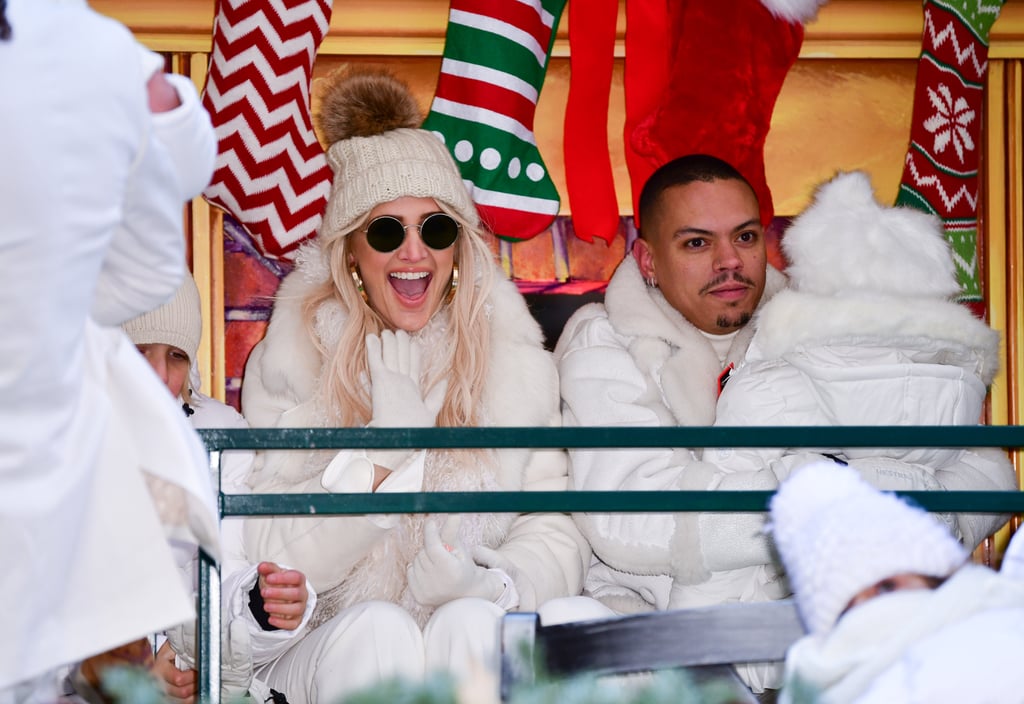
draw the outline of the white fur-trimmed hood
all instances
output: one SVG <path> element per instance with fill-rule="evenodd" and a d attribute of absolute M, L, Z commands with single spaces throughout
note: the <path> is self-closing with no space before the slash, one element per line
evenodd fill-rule
<path fill-rule="evenodd" d="M 797 217 L 782 237 L 782 248 L 789 263 L 787 271 L 792 289 L 813 294 L 845 296 L 862 292 L 880 296 L 949 298 L 960 292 L 950 246 L 945 238 L 942 223 L 937 217 L 909 207 L 884 207 L 875 200 L 870 180 L 864 172 L 856 171 L 838 175 L 818 188 L 811 205 Z"/>
<path fill-rule="evenodd" d="M 940 341 L 949 346 L 958 346 L 977 360 L 976 369 L 985 386 L 989 385 L 998 369 L 999 334 L 961 305 L 950 302 L 923 299 L 909 300 L 888 297 L 838 298 L 787 290 L 780 293 L 763 306 L 752 323 L 757 330 L 748 358 L 750 362 L 781 358 L 798 347 L 861 343 L 873 340 L 878 346 L 909 347 Z"/>

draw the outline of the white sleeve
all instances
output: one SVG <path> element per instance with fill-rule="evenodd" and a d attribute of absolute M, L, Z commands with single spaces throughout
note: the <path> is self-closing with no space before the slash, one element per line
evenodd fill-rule
<path fill-rule="evenodd" d="M 275 660 L 295 641 L 306 634 L 306 630 L 316 604 L 316 593 L 307 579 L 306 585 L 309 594 L 309 598 L 300 626 L 294 630 L 282 630 L 264 631 L 253 615 L 249 606 L 249 593 L 256 584 L 258 577 L 257 567 L 253 565 L 246 569 L 225 577 L 222 588 L 224 615 L 230 621 L 241 619 L 248 625 L 254 667 Z M 285 569 L 292 569 L 284 564 L 280 566 Z"/>
<path fill-rule="evenodd" d="M 173 296 L 185 275 L 185 241 L 183 225 L 183 203 L 175 184 L 175 177 L 170 157 L 150 129 L 140 148 L 135 165 L 127 179 L 120 223 L 113 234 L 97 283 L 91 315 L 100 325 L 115 326 L 160 306 Z"/>
<path fill-rule="evenodd" d="M 198 196 L 210 183 L 214 170 L 218 147 L 218 142 L 209 114 L 201 103 L 195 87 L 190 78 L 177 74 L 165 74 L 166 78 L 175 89 L 182 104 L 173 110 L 155 114 L 153 118 L 156 136 L 167 149 L 173 164 L 182 202 Z"/>

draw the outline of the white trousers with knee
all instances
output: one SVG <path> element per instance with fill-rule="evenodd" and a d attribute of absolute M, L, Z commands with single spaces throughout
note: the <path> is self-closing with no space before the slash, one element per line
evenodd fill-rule
<path fill-rule="evenodd" d="M 390 602 L 367 602 L 345 609 L 300 640 L 276 661 L 258 668 L 255 674 L 274 690 L 284 693 L 290 704 L 335 704 L 343 697 L 381 681 L 398 677 L 413 681 L 438 671 L 447 671 L 458 680 L 483 669 L 497 675 L 500 666 L 499 625 L 505 610 L 483 599 L 466 598 L 450 602 L 437 609 L 422 631 L 406 611 Z"/>

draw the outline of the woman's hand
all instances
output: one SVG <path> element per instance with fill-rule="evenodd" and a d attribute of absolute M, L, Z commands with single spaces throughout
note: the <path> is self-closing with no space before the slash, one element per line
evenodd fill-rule
<path fill-rule="evenodd" d="M 433 427 L 447 391 L 447 380 L 435 385 L 424 398 L 421 387 L 421 355 L 419 343 L 402 330 L 395 331 L 385 330 L 380 336 L 368 335 L 365 339 L 368 366 L 370 374 L 372 408 L 372 424 L 376 427 Z"/>
<path fill-rule="evenodd" d="M 271 562 L 261 562 L 257 567 L 259 589 L 264 609 L 269 617 L 268 621 L 272 626 L 284 630 L 296 630 L 302 622 L 308 600 L 305 574 L 297 570 L 286 570 Z"/>
<path fill-rule="evenodd" d="M 494 602 L 504 591 L 504 582 L 497 573 L 477 564 L 457 540 L 459 516 L 455 515 L 447 518 L 442 533 L 433 519 L 427 522 L 424 529 L 424 546 L 407 571 L 408 585 L 415 599 L 421 604 L 435 607 L 461 597 L 479 597 Z"/>

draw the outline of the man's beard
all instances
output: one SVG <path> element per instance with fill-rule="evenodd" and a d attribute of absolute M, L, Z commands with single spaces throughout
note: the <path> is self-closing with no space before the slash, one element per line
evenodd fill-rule
<path fill-rule="evenodd" d="M 725 330 L 743 328 L 751 319 L 753 315 L 749 312 L 742 312 L 736 317 L 730 317 L 726 315 L 720 315 L 716 320 L 716 326 L 721 329 Z"/>

